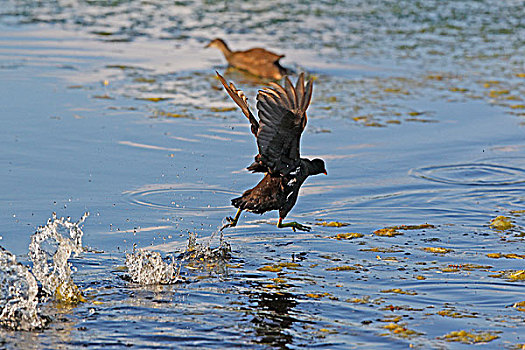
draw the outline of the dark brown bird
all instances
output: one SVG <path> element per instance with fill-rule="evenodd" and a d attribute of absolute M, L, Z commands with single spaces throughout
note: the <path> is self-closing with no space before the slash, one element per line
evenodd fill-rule
<path fill-rule="evenodd" d="M 308 176 L 322 173 L 327 174 L 324 161 L 320 159 L 312 159 L 300 158 L 300 138 L 307 122 L 306 111 L 311 101 L 313 80 L 308 81 L 305 87 L 304 80 L 304 72 L 299 75 L 295 88 L 286 76 L 284 86 L 274 83 L 270 83 L 271 87 L 260 90 L 257 96 L 258 122 L 251 112 L 244 93 L 236 88 L 233 83 L 228 84 L 218 72 L 218 77 L 228 93 L 240 108 L 251 123 L 251 131 L 256 137 L 259 152 L 254 161 L 247 169 L 253 172 L 262 172 L 266 174 L 255 187 L 244 192 L 242 196 L 232 200 L 232 205 L 238 209 L 235 218 L 227 217 L 229 222 L 220 229 L 236 226 L 241 212 L 245 210 L 260 214 L 273 210 L 279 210 L 279 220 L 277 226 L 309 231 L 310 227 L 294 222 L 283 224 L 283 220 L 296 203 L 300 188 Z"/>
<path fill-rule="evenodd" d="M 288 70 L 280 65 L 279 60 L 285 56 L 283 55 L 279 55 L 266 50 L 262 48 L 254 48 L 244 51 L 231 51 L 225 42 L 221 39 L 218 38 L 211 41 L 206 47 L 217 47 L 224 55 L 229 64 L 234 67 L 264 78 L 268 78 L 278 80 L 288 73 Z"/>

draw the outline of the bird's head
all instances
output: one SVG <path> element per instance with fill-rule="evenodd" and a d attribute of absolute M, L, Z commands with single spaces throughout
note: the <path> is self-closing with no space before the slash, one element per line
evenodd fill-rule
<path fill-rule="evenodd" d="M 214 47 L 218 48 L 220 49 L 222 47 L 227 47 L 226 43 L 222 39 L 218 38 L 215 38 L 206 45 L 205 48 Z"/>
<path fill-rule="evenodd" d="M 323 173 L 323 174 L 327 175 L 327 172 L 325 167 L 325 163 L 322 159 L 316 158 L 309 162 L 309 175 L 315 175 Z"/>

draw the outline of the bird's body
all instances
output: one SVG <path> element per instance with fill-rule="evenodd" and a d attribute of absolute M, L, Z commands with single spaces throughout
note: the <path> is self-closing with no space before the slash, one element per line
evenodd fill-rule
<path fill-rule="evenodd" d="M 286 74 L 288 70 L 280 65 L 279 60 L 285 56 L 283 55 L 279 55 L 262 48 L 254 48 L 244 51 L 232 51 L 222 39 L 214 39 L 205 47 L 217 47 L 223 54 L 228 63 L 232 66 L 263 78 L 275 79 L 277 80 L 282 78 Z"/>
<path fill-rule="evenodd" d="M 253 172 L 262 172 L 266 174 L 255 187 L 244 192 L 242 196 L 232 200 L 232 205 L 238 208 L 237 216 L 222 228 L 235 226 L 243 209 L 249 211 L 260 214 L 273 210 L 279 210 L 279 218 L 278 227 L 290 227 L 294 229 L 309 230 L 308 227 L 294 222 L 283 225 L 283 220 L 296 203 L 300 188 L 308 176 L 322 173 L 326 173 L 324 161 L 320 159 L 311 160 L 300 157 L 299 151 L 300 137 L 306 125 L 306 110 L 310 102 L 312 91 L 312 79 L 304 86 L 304 74 L 301 74 L 295 88 L 287 77 L 284 87 L 271 82 L 272 88 L 266 88 L 258 92 L 257 101 L 259 121 L 252 115 L 243 92 L 236 89 L 233 84 L 228 85 L 222 76 L 217 73 L 218 77 L 228 93 L 241 109 L 250 122 L 252 133 L 256 136 L 259 152 L 254 161 L 247 169 Z"/>

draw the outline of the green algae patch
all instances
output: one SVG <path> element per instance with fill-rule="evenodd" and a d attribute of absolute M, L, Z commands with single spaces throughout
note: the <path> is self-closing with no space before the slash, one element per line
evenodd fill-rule
<path fill-rule="evenodd" d="M 511 229 L 513 225 L 510 218 L 503 216 L 497 216 L 497 217 L 491 220 L 489 224 L 490 227 L 497 230 L 503 231 Z"/>
<path fill-rule="evenodd" d="M 441 268 L 442 273 L 443 272 L 456 272 L 463 271 L 482 270 L 488 270 L 492 268 L 493 266 L 488 265 L 484 265 L 474 264 L 466 263 L 468 264 L 451 264 L 445 267 Z"/>
<path fill-rule="evenodd" d="M 347 226 L 350 224 L 348 223 L 340 222 L 336 221 L 332 221 L 330 222 L 321 222 L 315 223 L 315 225 L 327 227 L 342 227 Z"/>
<path fill-rule="evenodd" d="M 444 78 L 444 76 L 440 74 L 430 74 L 432 75 L 428 75 L 427 74 L 426 79 L 431 80 L 442 81 Z"/>
<path fill-rule="evenodd" d="M 306 297 L 314 299 L 320 299 L 324 297 L 330 296 L 331 294 L 326 292 L 324 293 L 308 293 L 307 292 Z"/>
<path fill-rule="evenodd" d="M 403 252 L 403 250 L 394 248 L 378 247 L 373 247 L 371 248 L 363 248 L 359 250 L 362 251 L 367 251 L 383 253 L 394 253 Z"/>
<path fill-rule="evenodd" d="M 520 301 L 522 302 L 518 302 L 514 304 L 513 305 L 512 307 L 517 309 L 518 311 L 525 312 L 525 301 Z"/>
<path fill-rule="evenodd" d="M 134 66 L 124 65 L 115 64 L 113 65 L 106 65 L 106 68 L 111 69 L 129 70 L 136 70 L 140 68 Z"/>
<path fill-rule="evenodd" d="M 55 297 L 58 302 L 68 304 L 77 304 L 83 302 L 87 302 L 83 295 L 78 286 L 73 283 L 64 282 L 57 287 L 55 291 Z"/>
<path fill-rule="evenodd" d="M 159 102 L 168 100 L 171 98 L 163 97 L 146 97 L 144 98 L 137 98 L 137 100 L 141 100 L 153 102 Z"/>
<path fill-rule="evenodd" d="M 337 334 L 340 333 L 336 330 L 324 328 L 322 328 L 318 331 L 329 334 Z"/>
<path fill-rule="evenodd" d="M 489 96 L 493 98 L 499 97 L 499 96 L 503 95 L 507 95 L 511 92 L 510 91 L 506 89 L 501 89 L 503 90 L 492 90 L 489 92 Z"/>
<path fill-rule="evenodd" d="M 393 228 L 385 228 L 381 229 L 374 231 L 374 234 L 378 236 L 389 237 L 393 237 L 398 235 L 402 235 L 404 234 L 400 232 Z"/>
<path fill-rule="evenodd" d="M 358 304 L 372 304 L 379 305 L 384 302 L 384 300 L 380 298 L 373 299 L 372 300 L 370 296 L 366 295 L 360 298 L 356 297 L 345 300 L 347 302 Z"/>
<path fill-rule="evenodd" d="M 380 310 L 387 311 L 392 311 L 392 312 L 401 310 L 406 311 L 422 311 L 425 309 L 418 308 L 414 308 L 407 305 L 394 305 L 391 304 L 387 305 L 383 306 L 385 307 L 380 308 Z"/>
<path fill-rule="evenodd" d="M 244 266 L 244 264 L 240 263 L 236 263 L 238 264 L 226 264 L 225 266 L 228 268 L 236 269 L 241 268 L 245 267 Z"/>
<path fill-rule="evenodd" d="M 299 265 L 301 264 L 290 262 L 283 262 L 281 263 L 270 265 L 266 265 L 259 268 L 258 267 L 258 271 L 281 272 L 284 268 L 295 269 L 301 266 Z"/>
<path fill-rule="evenodd" d="M 409 95 L 410 93 L 406 90 L 399 88 L 386 88 L 382 91 L 389 93 L 399 94 L 404 95 Z"/>
<path fill-rule="evenodd" d="M 212 112 L 225 112 L 234 111 L 238 108 L 234 107 L 212 107 L 210 108 Z"/>
<path fill-rule="evenodd" d="M 426 224 L 414 225 L 402 225 L 385 227 L 385 228 L 374 231 L 374 234 L 379 236 L 383 236 L 392 237 L 397 235 L 401 235 L 404 234 L 398 231 L 403 230 L 417 230 L 431 228 L 435 228 L 435 226 L 431 224 L 425 223 Z"/>
<path fill-rule="evenodd" d="M 158 110 L 154 112 L 156 116 L 160 116 L 170 118 L 190 118 L 188 115 L 184 114 L 169 112 L 162 110 Z"/>
<path fill-rule="evenodd" d="M 386 335 L 394 335 L 397 337 L 405 338 L 409 338 L 417 336 L 422 335 L 422 333 L 417 332 L 406 327 L 406 325 L 394 323 L 390 323 L 386 325 L 381 328 L 388 330 L 390 333 Z"/>
<path fill-rule="evenodd" d="M 353 266 L 344 265 L 345 266 L 332 267 L 324 269 L 327 271 L 353 271 L 358 270 L 358 268 Z"/>
<path fill-rule="evenodd" d="M 350 233 L 341 233 L 334 236 L 328 237 L 332 239 L 343 240 L 350 240 L 356 238 L 360 238 L 364 236 L 362 233 L 357 233 L 354 232 Z"/>
<path fill-rule="evenodd" d="M 513 281 L 521 281 L 525 280 L 525 270 L 519 270 L 515 272 L 514 272 L 509 275 L 509 279 Z"/>
<path fill-rule="evenodd" d="M 441 337 L 448 342 L 459 342 L 469 344 L 486 343 L 499 338 L 499 336 L 495 335 L 495 332 L 486 332 L 476 331 L 468 332 L 464 330 L 459 331 L 453 331 Z"/>
<path fill-rule="evenodd" d="M 454 251 L 451 249 L 440 247 L 426 247 L 422 249 L 427 252 L 440 254 L 444 254 Z"/>
<path fill-rule="evenodd" d="M 291 262 L 283 262 L 278 264 L 279 267 L 292 268 L 292 269 L 300 267 L 300 264 Z"/>
<path fill-rule="evenodd" d="M 519 281 L 525 281 L 525 270 L 507 270 L 505 271 L 499 271 L 493 275 L 489 275 L 489 277 L 496 278 L 502 278 L 512 282 Z"/>
<path fill-rule="evenodd" d="M 282 267 L 273 265 L 268 265 L 258 268 L 259 271 L 279 272 L 282 271 Z"/>
<path fill-rule="evenodd" d="M 384 293 L 391 293 L 407 295 L 417 295 L 417 292 L 413 291 L 406 291 L 399 288 L 394 288 L 392 289 L 382 290 L 379 292 Z"/>
<path fill-rule="evenodd" d="M 454 92 L 468 92 L 469 90 L 467 88 L 453 87 L 449 89 L 449 91 Z"/>
<path fill-rule="evenodd" d="M 111 100 L 115 99 L 107 94 L 103 94 L 105 95 L 93 95 L 92 98 L 99 99 L 105 99 Z"/>
<path fill-rule="evenodd" d="M 402 225 L 390 227 L 399 230 L 417 230 L 431 228 L 435 228 L 435 226 L 431 224 L 425 223 L 426 224 L 414 225 Z"/>
<path fill-rule="evenodd" d="M 477 316 L 472 314 L 466 314 L 454 311 L 455 310 L 446 309 L 445 310 L 441 310 L 437 312 L 437 314 L 444 317 L 457 318 L 477 318 Z"/>
<path fill-rule="evenodd" d="M 428 123 L 438 123 L 439 121 L 432 119 L 415 118 L 411 117 L 413 118 L 406 118 L 405 121 L 410 122 Z"/>
<path fill-rule="evenodd" d="M 495 253 L 490 253 L 486 254 L 488 258 L 499 259 L 499 258 L 516 259 L 525 259 L 525 255 L 521 255 L 512 253 L 507 254 Z"/>
<path fill-rule="evenodd" d="M 487 81 L 483 83 L 483 87 L 486 88 L 490 88 L 494 86 L 500 85 L 501 83 L 501 81 Z"/>
<path fill-rule="evenodd" d="M 402 320 L 403 316 L 399 315 L 389 315 L 377 320 L 380 322 L 389 323 L 397 323 Z"/>
<path fill-rule="evenodd" d="M 146 83 L 155 83 L 156 81 L 156 79 L 150 78 L 140 77 L 138 77 L 134 79 L 135 82 Z"/>

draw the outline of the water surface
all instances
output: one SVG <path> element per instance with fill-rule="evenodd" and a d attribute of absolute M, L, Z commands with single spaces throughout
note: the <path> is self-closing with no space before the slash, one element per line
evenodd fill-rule
<path fill-rule="evenodd" d="M 77 220 L 88 210 L 91 214 L 83 225 L 85 251 L 71 259 L 73 280 L 87 298 L 86 302 L 65 306 L 50 300 L 40 304 L 40 312 L 50 317 L 50 323 L 40 332 L 0 331 L 1 347 L 68 348 L 330 348 L 471 348 L 476 340 L 488 347 L 520 348 L 524 342 L 524 312 L 515 304 L 524 301 L 523 269 L 525 145 L 523 141 L 525 80 L 524 25 L 520 1 L 385 1 L 319 2 L 283 5 L 273 2 L 71 1 L 67 2 L 7 0 L 0 10 L 0 131 L 1 147 L 0 244 L 31 268 L 27 253 L 32 234 L 55 213 Z M 224 241 L 232 248 L 228 256 L 184 264 L 181 279 L 170 284 L 144 286 L 132 281 L 125 267 L 127 255 L 142 247 L 179 260 L 193 234 L 200 245 L 220 246 L 217 229 L 225 217 L 235 213 L 228 201 L 260 180 L 245 170 L 257 150 L 246 120 L 221 89 L 213 71 L 227 71 L 220 52 L 202 48 L 213 37 L 225 38 L 234 49 L 262 46 L 287 55 L 282 64 L 315 76 L 314 95 L 302 144 L 303 156 L 325 158 L 329 175 L 309 178 L 289 218 L 314 227 L 310 233 L 276 229 L 277 213 L 243 215 L 238 227 L 224 231 Z M 256 91 L 266 83 L 229 69 L 225 76 L 244 90 L 254 108 Z M 398 227 L 390 237 L 373 232 L 386 227 L 427 224 L 431 226 Z M 479 336 L 451 343 L 457 330 Z M 507 217 L 512 226 L 489 226 L 497 216 Z M 341 227 L 318 225 L 332 222 L 349 224 Z"/>

